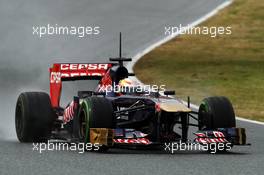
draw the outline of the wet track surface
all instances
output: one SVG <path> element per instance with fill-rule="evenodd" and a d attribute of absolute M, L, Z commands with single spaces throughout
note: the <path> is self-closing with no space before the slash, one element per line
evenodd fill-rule
<path fill-rule="evenodd" d="M 263 126 L 257 126 L 253 124 L 248 124 L 237 122 L 239 126 L 247 127 L 249 140 L 253 145 L 250 147 L 235 147 L 231 152 L 224 154 L 209 154 L 203 151 L 177 151 L 173 154 L 164 151 L 154 150 L 136 150 L 112 149 L 106 154 L 91 152 L 87 152 L 83 154 L 71 151 L 46 151 L 40 154 L 38 151 L 32 151 L 33 147 L 32 144 L 20 144 L 15 141 L 1 141 L 1 174 L 59 174 L 125 174 L 262 174 L 262 168 L 264 159 L 263 142 Z"/>
<path fill-rule="evenodd" d="M 20 144 L 16 139 L 14 125 L 14 113 L 16 98 L 21 91 L 38 90 L 48 91 L 48 67 L 54 62 L 108 62 L 107 58 L 116 56 L 118 52 L 118 33 L 123 31 L 124 41 L 124 56 L 133 56 L 139 51 L 156 42 L 164 37 L 164 27 L 168 25 L 178 26 L 180 24 L 186 25 L 204 15 L 223 2 L 222 0 L 166 0 L 162 1 L 154 0 L 140 0 L 132 1 L 116 0 L 106 1 L 100 0 L 56 1 L 31 1 L 27 0 L 20 2 L 0 0 L 0 36 L 1 40 L 0 51 L 0 103 L 1 107 L 0 140 L 0 174 L 85 174 L 181 174 L 185 173 L 206 174 L 263 174 L 262 169 L 264 158 L 264 138 L 262 134 L 264 130 L 262 125 L 238 122 L 238 126 L 248 128 L 248 141 L 252 143 L 252 147 L 235 147 L 230 154 L 211 155 L 200 151 L 179 152 L 172 154 L 155 150 L 128 150 L 112 149 L 108 154 L 87 153 L 81 154 L 69 151 L 59 151 L 45 152 L 41 154 L 32 150 L 32 144 Z M 101 34 L 97 36 L 88 36 L 84 38 L 79 38 L 75 36 L 49 36 L 40 38 L 32 34 L 32 26 L 46 25 L 48 24 L 87 26 L 92 25 L 97 25 L 101 27 Z M 66 101 L 78 90 L 85 90 L 92 87 L 96 84 L 82 85 L 73 82 L 73 86 L 65 86 L 63 93 L 66 97 L 62 100 Z"/>

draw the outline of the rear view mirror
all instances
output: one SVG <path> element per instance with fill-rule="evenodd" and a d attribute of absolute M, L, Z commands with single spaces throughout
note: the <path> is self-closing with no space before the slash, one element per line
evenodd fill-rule
<path fill-rule="evenodd" d="M 175 95 L 175 91 L 173 90 L 166 90 L 165 92 L 164 90 L 164 95 Z"/>

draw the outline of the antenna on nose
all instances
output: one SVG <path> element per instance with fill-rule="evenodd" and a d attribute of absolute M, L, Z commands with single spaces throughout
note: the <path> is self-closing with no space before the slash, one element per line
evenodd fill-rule
<path fill-rule="evenodd" d="M 119 66 L 123 66 L 123 62 L 128 61 L 132 61 L 132 58 L 126 58 L 122 57 L 122 34 L 120 31 L 119 38 L 119 58 L 109 58 L 110 61 L 117 61 L 119 64 Z"/>
<path fill-rule="evenodd" d="M 119 38 L 119 58 L 122 58 L 122 34 L 120 31 Z"/>

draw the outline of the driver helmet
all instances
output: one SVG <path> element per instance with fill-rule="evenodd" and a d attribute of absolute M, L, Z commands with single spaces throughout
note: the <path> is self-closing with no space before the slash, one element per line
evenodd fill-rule
<path fill-rule="evenodd" d="M 130 91 L 134 92 L 133 88 L 137 87 L 138 85 L 139 84 L 134 81 L 128 78 L 126 78 L 121 80 L 120 80 L 118 84 L 120 93 L 123 93 L 129 91 L 127 92 L 132 92 Z"/>
<path fill-rule="evenodd" d="M 127 87 L 135 85 L 135 84 L 131 79 L 127 78 L 120 80 L 118 84 L 120 87 Z"/>

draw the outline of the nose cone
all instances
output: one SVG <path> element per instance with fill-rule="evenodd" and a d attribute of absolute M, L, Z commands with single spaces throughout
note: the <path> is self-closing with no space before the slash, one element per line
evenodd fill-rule
<path fill-rule="evenodd" d="M 191 109 L 190 109 L 181 103 L 180 103 L 176 101 L 167 101 L 169 102 L 164 102 L 160 103 L 160 109 L 161 109 L 167 112 L 191 112 Z"/>

